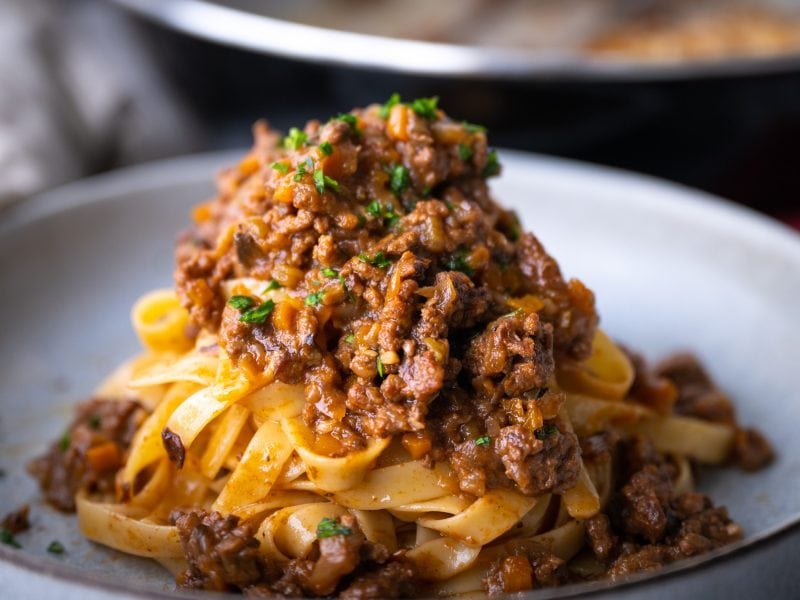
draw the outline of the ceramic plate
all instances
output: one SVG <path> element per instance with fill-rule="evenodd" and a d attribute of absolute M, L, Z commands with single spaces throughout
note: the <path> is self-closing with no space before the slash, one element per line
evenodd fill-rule
<path fill-rule="evenodd" d="M 797 571 L 800 566 L 800 444 L 800 393 L 796 384 L 800 341 L 800 236 L 762 216 L 702 194 L 656 180 L 565 161 L 509 152 L 501 156 L 505 172 L 493 185 L 495 198 L 518 211 L 526 228 L 534 230 L 569 275 L 578 276 L 596 291 L 603 327 L 616 338 L 652 358 L 680 349 L 693 349 L 736 402 L 742 423 L 755 425 L 769 435 L 780 455 L 773 467 L 753 475 L 730 469 L 705 474 L 700 487 L 728 508 L 747 533 L 743 541 L 712 556 L 688 561 L 611 590 L 604 585 L 533 592 L 530 598 L 579 593 L 645 598 L 745 596 L 751 598 L 800 597 Z M 131 304 L 143 291 L 171 284 L 173 239 L 187 223 L 189 207 L 213 194 L 212 174 L 236 156 L 218 154 L 139 167 L 80 182 L 36 198 L 0 215 L 0 469 L 0 514 L 27 502 L 31 505 L 32 530 L 20 535 L 21 550 L 0 546 L 0 596 L 23 598 L 57 597 L 63 600 L 174 594 L 172 579 L 153 562 L 131 558 L 80 539 L 73 517 L 58 514 L 39 502 L 34 484 L 24 471 L 24 464 L 65 428 L 72 410 L 115 365 L 138 350 L 128 317 Z M 63 556 L 48 555 L 45 548 L 56 538 L 67 548 Z"/>

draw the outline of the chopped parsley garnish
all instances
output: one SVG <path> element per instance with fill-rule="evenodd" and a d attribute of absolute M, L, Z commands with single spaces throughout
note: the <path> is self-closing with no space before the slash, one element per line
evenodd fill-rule
<path fill-rule="evenodd" d="M 69 447 L 70 443 L 70 436 L 68 432 L 65 432 L 59 441 L 59 448 L 62 452 L 66 452 Z"/>
<path fill-rule="evenodd" d="M 479 446 L 487 446 L 490 444 L 491 438 L 488 436 L 484 435 L 479 437 L 475 439 L 475 444 Z"/>
<path fill-rule="evenodd" d="M 228 300 L 227 304 L 240 312 L 245 311 L 251 308 L 255 305 L 255 301 L 251 297 L 243 295 L 234 295 Z"/>
<path fill-rule="evenodd" d="M 331 121 L 335 120 L 339 120 L 345 122 L 350 126 L 351 132 L 357 135 L 360 133 L 357 127 L 358 122 L 356 116 L 348 113 L 341 113 L 334 117 L 331 117 Z"/>
<path fill-rule="evenodd" d="M 396 105 L 401 103 L 401 98 L 398 92 L 394 92 L 387 101 L 387 102 L 382 105 L 379 111 L 379 116 L 384 120 L 388 118 L 391 112 L 391 109 Z"/>
<path fill-rule="evenodd" d="M 472 148 L 468 145 L 461 143 L 458 150 L 460 159 L 465 162 L 469 160 L 473 156 L 474 152 Z"/>
<path fill-rule="evenodd" d="M 291 127 L 288 135 L 284 138 L 283 143 L 284 147 L 295 151 L 305 146 L 308 140 L 307 134 L 296 127 Z"/>
<path fill-rule="evenodd" d="M 352 344 L 354 341 L 354 335 L 352 332 L 345 337 L 345 342 L 349 344 Z"/>
<path fill-rule="evenodd" d="M 453 271 L 459 271 L 469 276 L 474 275 L 474 269 L 466 262 L 467 250 L 459 250 L 450 257 L 446 263 L 447 269 Z"/>
<path fill-rule="evenodd" d="M 275 305 L 274 300 L 269 299 L 257 307 L 248 310 L 240 315 L 239 320 L 240 321 L 253 324 L 263 324 L 274 309 Z"/>
<path fill-rule="evenodd" d="M 386 374 L 385 368 L 384 364 L 380 355 L 379 354 L 376 361 L 377 367 L 377 372 L 379 377 L 384 378 Z"/>
<path fill-rule="evenodd" d="M 314 171 L 313 177 L 317 190 L 320 194 L 324 193 L 326 188 L 337 192 L 339 191 L 339 183 L 334 179 L 324 174 L 324 173 L 320 168 Z"/>
<path fill-rule="evenodd" d="M 99 430 L 101 425 L 101 417 L 96 414 L 92 414 L 89 418 L 88 423 L 91 429 L 95 430 Z"/>
<path fill-rule="evenodd" d="M 376 199 L 369 203 L 366 208 L 366 212 L 372 216 L 382 218 L 386 227 L 392 227 L 401 217 L 395 212 L 392 204 L 390 203 L 384 208 L 380 201 Z"/>
<path fill-rule="evenodd" d="M 320 305 L 324 296 L 324 291 L 319 291 L 310 294 L 306 296 L 305 301 L 305 305 L 308 306 L 315 307 Z"/>
<path fill-rule="evenodd" d="M 351 528 L 342 525 L 338 520 L 327 517 L 324 517 L 319 523 L 316 531 L 318 539 L 321 539 L 331 537 L 338 535 L 351 535 L 353 532 Z"/>
<path fill-rule="evenodd" d="M 390 168 L 390 189 L 398 196 L 409 186 L 409 174 L 407 169 L 402 165 L 396 165 Z"/>
<path fill-rule="evenodd" d="M 331 156 L 334 150 L 333 145 L 329 142 L 325 141 L 319 144 L 319 148 L 324 156 Z"/>
<path fill-rule="evenodd" d="M 13 533 L 5 529 L 0 529 L 0 542 L 7 545 L 18 549 L 22 547 L 16 539 Z"/>
<path fill-rule="evenodd" d="M 438 101 L 438 97 L 434 96 L 429 98 L 420 98 L 416 99 L 410 103 L 410 107 L 414 112 L 423 117 L 429 119 L 435 119 L 437 115 L 436 112 Z"/>
<path fill-rule="evenodd" d="M 271 280 L 267 285 L 264 291 L 266 292 L 282 288 L 283 286 L 278 282 L 274 280 Z"/>
<path fill-rule="evenodd" d="M 367 254 L 362 252 L 357 256 L 360 260 L 378 268 L 386 268 L 393 264 L 391 260 L 387 259 L 383 251 L 378 251 L 373 257 L 369 257 Z"/>
<path fill-rule="evenodd" d="M 470 133 L 477 133 L 486 132 L 486 127 L 476 124 L 465 121 L 463 121 L 462 124 L 465 130 Z"/>
<path fill-rule="evenodd" d="M 341 274 L 336 268 L 327 267 L 322 269 L 322 273 L 325 277 L 332 278 L 338 278 L 338 279 L 345 291 L 347 291 L 347 286 L 343 276 Z"/>
<path fill-rule="evenodd" d="M 500 166 L 498 159 L 496 150 L 491 150 L 487 156 L 487 161 L 484 167 L 482 174 L 484 178 L 499 174 Z"/>
<path fill-rule="evenodd" d="M 287 173 L 290 167 L 286 164 L 281 162 L 274 162 L 271 164 L 271 168 L 283 174 Z"/>
<path fill-rule="evenodd" d="M 314 161 L 309 157 L 303 162 L 298 165 L 297 171 L 292 179 L 296 182 L 299 182 L 302 178 L 305 175 L 314 168 Z"/>
<path fill-rule="evenodd" d="M 542 427 L 535 430 L 534 435 L 539 440 L 545 440 L 551 436 L 559 432 L 559 430 L 557 426 L 553 424 L 547 424 Z"/>
<path fill-rule="evenodd" d="M 420 193 L 421 193 L 422 197 L 428 197 L 432 191 L 430 186 L 427 186 L 423 187 Z"/>
<path fill-rule="evenodd" d="M 53 540 L 47 547 L 47 552 L 53 554 L 63 554 L 65 550 L 64 546 L 61 542 L 57 540 Z"/>

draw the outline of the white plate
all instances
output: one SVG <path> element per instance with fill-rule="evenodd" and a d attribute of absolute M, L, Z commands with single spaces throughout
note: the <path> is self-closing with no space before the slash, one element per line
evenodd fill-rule
<path fill-rule="evenodd" d="M 651 358 L 685 347 L 695 351 L 736 402 L 742 422 L 760 427 L 780 452 L 778 461 L 769 469 L 750 476 L 733 469 L 710 472 L 700 486 L 726 506 L 745 529 L 747 539 L 710 560 L 706 557 L 680 564 L 613 591 L 615 597 L 671 598 L 680 595 L 727 598 L 733 590 L 752 598 L 799 597 L 800 539 L 796 526 L 800 518 L 800 396 L 796 380 L 800 364 L 800 236 L 762 216 L 693 191 L 651 179 L 565 161 L 509 152 L 502 154 L 503 176 L 493 184 L 495 197 L 518 210 L 526 228 L 537 233 L 568 274 L 582 278 L 596 292 L 604 329 Z M 189 207 L 213 194 L 212 175 L 218 166 L 234 161 L 236 155 L 226 154 L 175 160 L 106 175 L 72 185 L 34 199 L 0 215 L 0 455 L 0 467 L 8 474 L 0 480 L 0 513 L 31 502 L 33 530 L 20 535 L 23 551 L 0 546 L 0 597 L 37 598 L 47 594 L 83 600 L 140 593 L 163 594 L 174 588 L 170 578 L 153 563 L 127 557 L 81 540 L 72 517 L 60 516 L 40 503 L 33 482 L 24 473 L 23 464 L 59 434 L 68 421 L 72 404 L 83 398 L 112 367 L 138 349 L 127 317 L 132 302 L 145 290 L 171 284 L 173 239 L 188 222 Z M 62 556 L 48 556 L 45 549 L 52 538 L 61 540 L 68 551 Z M 535 592 L 530 597 L 578 592 L 573 588 Z"/>

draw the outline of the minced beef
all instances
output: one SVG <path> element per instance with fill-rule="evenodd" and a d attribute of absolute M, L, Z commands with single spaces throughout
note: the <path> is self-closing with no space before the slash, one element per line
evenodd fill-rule
<path fill-rule="evenodd" d="M 122 495 L 123 490 L 115 490 L 115 474 L 124 463 L 124 456 L 136 431 L 146 417 L 146 412 L 139 403 L 129 400 L 110 400 L 96 398 L 79 405 L 76 410 L 76 417 L 63 436 L 52 444 L 45 454 L 31 461 L 28 466 L 29 472 L 37 479 L 47 501 L 57 509 L 68 512 L 75 511 L 75 496 L 80 490 L 105 495 Z"/>
<path fill-rule="evenodd" d="M 682 353 L 666 359 L 656 367 L 657 375 L 668 379 L 675 385 L 678 391 L 675 412 L 709 421 L 727 424 L 737 428 L 730 457 L 731 462 L 748 471 L 759 470 L 774 460 L 774 451 L 765 437 L 753 428 L 742 428 L 738 425 L 733 404 L 724 392 L 718 388 L 697 359 L 692 354 Z"/>
<path fill-rule="evenodd" d="M 239 591 L 250 597 L 271 598 L 309 596 L 346 598 L 352 600 L 372 600 L 410 596 L 415 591 L 416 571 L 412 563 L 405 558 L 402 552 L 391 554 L 384 546 L 367 541 L 352 515 L 341 516 L 340 523 L 349 533 L 330 536 L 318 540 L 315 550 L 308 559 L 293 559 L 286 565 L 269 564 L 260 551 L 253 527 L 234 516 L 224 516 L 217 512 L 193 510 L 186 512 L 176 512 L 170 517 L 178 530 L 187 562 L 187 569 L 175 578 L 182 587 L 214 591 Z"/>
<path fill-rule="evenodd" d="M 512 429 L 520 423 L 502 416 L 511 401 L 530 413 L 553 374 L 555 355 L 578 361 L 588 356 L 597 322 L 593 294 L 576 280 L 565 281 L 555 261 L 531 234 L 521 234 L 516 216 L 500 208 L 490 197 L 485 177 L 497 171 L 481 130 L 450 119 L 440 110 L 420 113 L 400 103 L 383 116 L 377 104 L 325 122 L 312 121 L 286 143 L 263 123 L 255 127 L 256 143 L 246 158 L 219 178 L 219 196 L 194 210 L 195 226 L 181 238 L 177 251 L 176 285 L 195 325 L 219 332 L 220 343 L 235 363 L 268 379 L 305 384 L 308 401 L 303 415 L 310 428 L 336 436 L 344 451 L 362 446 L 364 438 L 418 432 L 428 429 L 429 413 L 441 414 L 462 390 L 485 405 L 469 418 L 468 429 L 499 438 L 481 458 L 483 474 L 475 481 L 456 465 L 468 453 L 463 439 L 430 449 L 439 457 L 452 456 L 464 490 L 483 493 L 487 484 L 515 482 L 526 493 L 566 489 L 574 480 L 577 443 L 572 434 L 562 433 L 548 443 L 522 438 Z M 233 277 L 248 277 L 282 286 L 272 314 L 262 323 L 242 322 L 236 309 L 224 305 L 222 282 Z M 525 300 L 521 309 L 508 304 L 513 298 Z M 543 417 L 549 426 L 555 414 Z"/>
<path fill-rule="evenodd" d="M 499 558 L 492 562 L 483 581 L 483 588 L 491 596 L 496 596 L 543 587 L 553 587 L 564 583 L 569 579 L 565 561 L 551 553 L 544 548 L 531 543 L 517 545 L 510 556 Z"/>
<path fill-rule="evenodd" d="M 606 511 L 586 520 L 586 541 L 597 560 L 608 567 L 607 576 L 618 579 L 638 571 L 654 569 L 671 562 L 713 550 L 740 538 L 742 533 L 738 525 L 731 521 L 724 507 L 715 507 L 707 496 L 693 492 L 674 494 L 673 483 L 676 471 L 669 461 L 658 453 L 646 439 L 639 437 L 620 444 L 620 471 L 624 479 Z"/>
<path fill-rule="evenodd" d="M 29 506 L 26 504 L 13 511 L 6 514 L 0 521 L 0 529 L 8 532 L 12 534 L 17 534 L 26 531 L 30 528 L 29 515 Z"/>

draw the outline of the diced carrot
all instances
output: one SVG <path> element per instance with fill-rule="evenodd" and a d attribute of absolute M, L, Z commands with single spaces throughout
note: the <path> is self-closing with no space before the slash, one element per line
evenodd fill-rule
<path fill-rule="evenodd" d="M 432 440 L 429 432 L 416 432 L 412 433 L 407 433 L 402 436 L 401 443 L 414 460 L 421 458 L 427 454 L 432 449 Z"/>
<path fill-rule="evenodd" d="M 113 442 L 106 442 L 90 448 L 86 451 L 86 459 L 92 469 L 98 473 L 104 473 L 115 469 L 119 467 L 121 463 L 121 453 L 118 445 Z"/>

